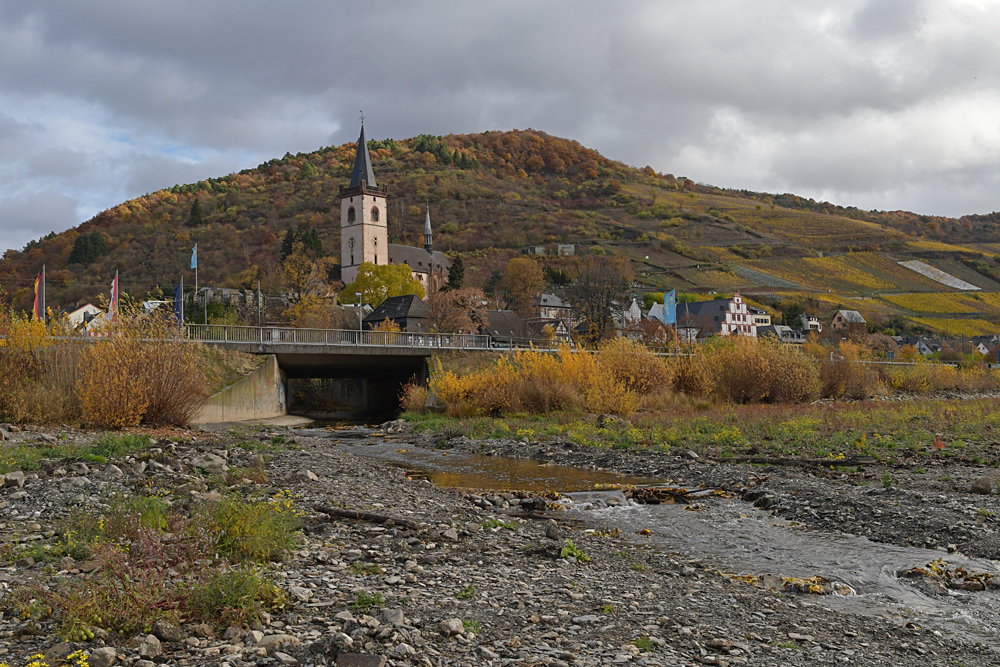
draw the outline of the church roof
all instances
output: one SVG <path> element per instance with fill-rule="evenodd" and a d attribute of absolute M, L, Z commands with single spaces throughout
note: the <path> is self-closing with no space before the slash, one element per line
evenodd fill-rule
<path fill-rule="evenodd" d="M 428 273 L 440 266 L 445 270 L 451 267 L 451 262 L 444 253 L 440 251 L 428 252 L 423 248 L 394 244 L 389 244 L 389 262 L 396 264 L 407 264 L 413 272 Z"/>
<path fill-rule="evenodd" d="M 365 181 L 369 187 L 377 187 L 365 136 L 364 124 L 362 124 L 360 136 L 358 141 L 357 152 L 351 179 L 350 187 L 355 187 L 360 185 L 362 181 Z"/>

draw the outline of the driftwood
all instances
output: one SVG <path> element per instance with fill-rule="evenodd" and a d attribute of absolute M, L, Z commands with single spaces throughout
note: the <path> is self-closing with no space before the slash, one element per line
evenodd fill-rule
<path fill-rule="evenodd" d="M 388 526 L 398 525 L 411 530 L 419 530 L 421 525 L 411 520 L 366 512 L 362 512 L 351 510 L 345 510 L 328 506 L 314 505 L 313 508 L 317 511 L 331 516 L 381 524 Z"/>
<path fill-rule="evenodd" d="M 688 502 L 714 496 L 722 496 L 726 493 L 719 489 L 690 489 L 679 487 L 649 487 L 623 486 L 621 490 L 626 497 L 642 504 L 651 504 L 672 503 L 681 500 Z"/>

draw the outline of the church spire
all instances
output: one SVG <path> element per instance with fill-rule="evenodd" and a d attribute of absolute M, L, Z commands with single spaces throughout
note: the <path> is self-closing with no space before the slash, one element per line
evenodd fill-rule
<path fill-rule="evenodd" d="M 427 204 L 425 221 L 424 236 L 424 249 L 429 253 L 433 253 L 432 232 L 429 210 L 429 201 Z"/>
<path fill-rule="evenodd" d="M 362 181 L 365 181 L 369 187 L 377 187 L 366 140 L 364 127 L 362 118 L 362 123 L 360 135 L 358 142 L 356 157 L 351 180 L 350 187 L 356 187 L 360 185 Z"/>

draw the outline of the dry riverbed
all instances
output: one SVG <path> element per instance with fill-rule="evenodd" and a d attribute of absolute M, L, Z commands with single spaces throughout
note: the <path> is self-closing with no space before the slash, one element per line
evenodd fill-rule
<path fill-rule="evenodd" d="M 245 627 L 193 623 L 163 624 L 124 637 L 91 627 L 92 640 L 63 642 L 55 618 L 22 618 L 7 607 L 0 621 L 0 660 L 21 667 L 38 653 L 53 667 L 77 650 L 90 654 L 90 667 L 173 665 L 642 665 L 1000 665 L 1000 653 L 968 637 L 895 619 L 855 615 L 827 609 L 822 596 L 771 591 L 723 576 L 707 562 L 665 549 L 648 549 L 635 534 L 601 535 L 551 507 L 554 499 L 523 494 L 440 489 L 388 463 L 344 451 L 337 432 L 266 427 L 160 434 L 151 451 L 131 453 L 99 462 L 50 459 L 9 478 L 0 495 L 0 533 L 4 542 L 22 546 L 59 540 L 65 518 L 79 507 L 100 515 L 110 496 L 146 493 L 149 488 L 172 489 L 168 503 L 191 511 L 228 493 L 290 498 L 304 515 L 299 544 L 265 569 L 285 593 L 286 602 Z M 992 514 L 995 496 L 972 496 L 966 487 L 984 471 L 962 468 L 921 475 L 895 470 L 887 486 L 881 470 L 847 473 L 792 467 L 735 466 L 673 455 L 584 450 L 561 443 L 480 442 L 454 437 L 443 451 L 484 452 L 665 478 L 723 489 L 733 498 L 745 497 L 749 511 L 776 512 L 809 526 L 867 535 L 885 542 L 952 548 L 971 555 L 996 557 Z M 28 585 L 54 586 L 99 577 L 102 563 L 93 561 L 32 562 L 16 558 L 16 548 L 0 573 L 2 604 Z M 391 436 L 398 447 L 441 447 L 438 436 L 412 434 L 395 422 Z M 316 506 L 355 510 L 404 520 L 390 524 L 331 517 Z M 12 432 L 3 447 L 56 440 L 57 430 Z M 101 434 L 65 430 L 63 444 L 89 445 Z M 223 468 L 264 471 L 225 487 Z M 247 443 L 281 443 L 260 452 Z M 361 434 L 373 441 L 381 432 Z"/>

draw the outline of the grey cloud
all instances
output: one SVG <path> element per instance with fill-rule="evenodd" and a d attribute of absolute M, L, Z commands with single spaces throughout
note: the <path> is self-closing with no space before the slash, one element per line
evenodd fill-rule
<path fill-rule="evenodd" d="M 0 247 L 21 249 L 28 241 L 39 238 L 52 231 L 61 231 L 77 224 L 76 200 L 61 193 L 52 190 L 10 197 L 0 198 Z"/>

